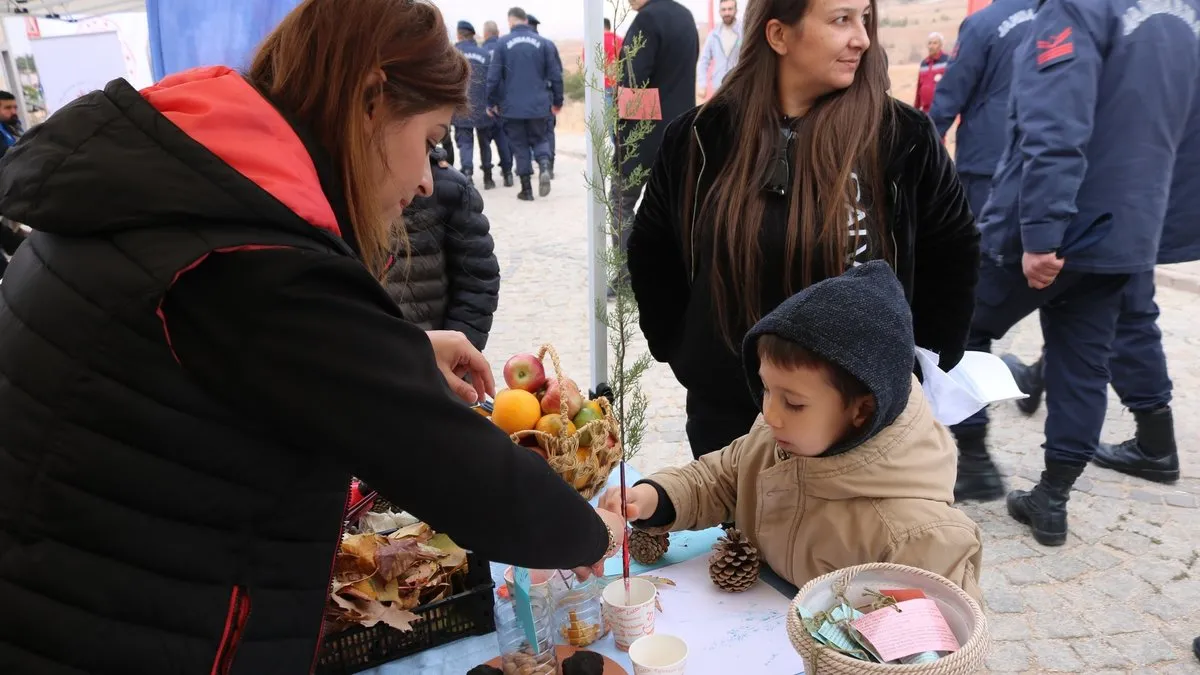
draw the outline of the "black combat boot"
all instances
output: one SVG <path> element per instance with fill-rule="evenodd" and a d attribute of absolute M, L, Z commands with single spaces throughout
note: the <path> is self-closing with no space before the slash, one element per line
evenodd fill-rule
<path fill-rule="evenodd" d="M 1018 387 L 1023 393 L 1027 394 L 1027 398 L 1017 400 L 1016 404 L 1019 410 L 1026 415 L 1032 415 L 1037 411 L 1041 404 L 1044 392 L 1044 355 L 1032 364 L 1026 365 L 1016 356 L 1009 354 L 1000 357 L 1008 367 Z"/>
<path fill-rule="evenodd" d="M 511 171 L 502 171 L 503 183 L 504 187 L 513 187 L 514 183 L 513 175 Z"/>
<path fill-rule="evenodd" d="M 534 199 L 532 188 L 532 181 L 531 176 L 520 176 L 521 189 L 518 195 L 518 200 L 529 201 L 533 201 Z"/>
<path fill-rule="evenodd" d="M 1178 452 L 1174 435 L 1172 410 L 1167 406 L 1158 410 L 1146 412 L 1134 411 L 1136 430 L 1134 438 L 1117 445 L 1101 443 L 1093 460 L 1096 465 L 1150 481 L 1168 484 L 1176 482 L 1180 476 Z"/>
<path fill-rule="evenodd" d="M 1072 486 L 1083 470 L 1082 466 L 1047 460 L 1040 482 L 1031 491 L 1015 490 L 1008 494 L 1006 504 L 1010 516 L 1019 522 L 1030 526 L 1035 540 L 1043 546 L 1060 546 L 1065 543 L 1068 531 L 1066 506 Z"/>
<path fill-rule="evenodd" d="M 987 450 L 986 443 L 987 425 L 960 427 L 953 428 L 958 448 L 958 457 L 957 478 L 954 489 L 955 501 L 995 501 L 1005 496 L 1005 489 L 1003 481 Z"/>
<path fill-rule="evenodd" d="M 553 158 L 549 160 L 549 176 L 552 181 L 555 177 L 554 168 L 555 161 Z"/>
<path fill-rule="evenodd" d="M 542 160 L 538 162 L 539 170 L 539 196 L 544 197 L 550 194 L 551 188 L 551 171 L 548 160 Z"/>
<path fill-rule="evenodd" d="M 485 169 L 483 175 L 483 185 L 485 190 L 490 190 L 495 188 L 496 184 L 493 178 L 492 171 L 491 169 Z"/>

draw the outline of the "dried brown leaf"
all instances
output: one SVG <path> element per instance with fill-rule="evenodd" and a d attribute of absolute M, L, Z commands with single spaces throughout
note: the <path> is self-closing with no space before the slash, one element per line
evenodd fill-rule
<path fill-rule="evenodd" d="M 430 583 L 433 578 L 440 572 L 441 568 L 436 562 L 428 561 L 424 561 L 409 569 L 403 577 L 403 585 L 412 588 L 422 588 Z"/>
<path fill-rule="evenodd" d="M 439 552 L 435 549 L 425 550 L 418 538 L 407 538 L 398 540 L 389 540 L 377 550 L 375 559 L 380 577 L 385 581 L 390 581 L 406 574 L 411 567 L 419 561 L 435 559 Z"/>
<path fill-rule="evenodd" d="M 393 628 L 403 632 L 407 632 L 412 630 L 412 623 L 421 619 L 421 617 L 409 611 L 401 609 L 393 605 L 386 608 L 377 618 L 377 622 L 382 622 Z M 375 622 L 368 623 L 364 622 L 364 625 L 368 627 L 375 625 Z"/>
<path fill-rule="evenodd" d="M 398 530 L 387 537 L 390 539 L 396 540 L 410 538 L 415 538 L 422 543 L 430 540 L 433 536 L 433 532 L 431 528 L 423 522 L 418 522 Z"/>
<path fill-rule="evenodd" d="M 421 590 L 417 588 L 399 588 L 398 593 L 398 599 L 391 604 L 402 609 L 413 609 L 423 604 L 420 598 Z"/>
<path fill-rule="evenodd" d="M 371 582 L 376 594 L 377 599 L 381 602 L 395 602 L 399 600 L 399 582 L 395 579 L 386 582 L 378 578 L 373 578 Z"/>
<path fill-rule="evenodd" d="M 452 541 L 448 535 L 442 534 L 437 534 L 428 542 L 428 546 L 437 549 L 440 553 L 438 562 L 443 568 L 447 568 L 448 572 L 453 573 L 466 565 L 467 552 Z"/>

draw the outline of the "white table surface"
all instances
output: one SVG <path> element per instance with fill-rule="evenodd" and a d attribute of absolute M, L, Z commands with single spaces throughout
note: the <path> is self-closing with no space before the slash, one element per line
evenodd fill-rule
<path fill-rule="evenodd" d="M 715 589 L 710 583 L 696 582 L 702 561 L 722 532 L 717 528 L 702 531 L 672 533 L 669 551 L 657 564 L 648 567 L 632 562 L 631 574 L 650 572 L 672 579 L 672 566 L 685 581 L 683 586 L 665 590 L 662 595 L 664 610 L 657 619 L 656 632 L 675 634 L 689 641 L 688 675 L 730 674 L 728 663 L 736 660 L 739 665 L 738 675 L 793 675 L 803 672 L 803 664 L 788 642 L 783 617 L 772 612 L 781 606 L 775 595 L 786 600 L 794 596 L 796 589 L 764 567 L 755 602 L 739 602 L 736 610 L 721 606 L 734 598 Z M 472 668 L 500 655 L 495 633 L 462 639 L 363 672 L 367 675 L 463 675 Z M 774 634 L 754 643 L 753 654 L 735 655 L 729 662 L 715 656 L 728 653 L 733 644 L 759 632 L 765 620 Z M 612 658 L 632 675 L 632 666 L 627 654 L 618 650 L 610 636 L 587 648 Z M 503 585 L 502 574 L 507 565 L 492 563 L 492 576 L 498 587 Z M 621 561 L 619 556 L 607 562 L 606 574 L 620 574 Z M 631 484 L 642 477 L 627 465 L 627 481 Z M 619 484 L 619 473 L 614 470 L 609 485 Z M 684 605 L 684 610 L 671 612 L 672 605 Z"/>

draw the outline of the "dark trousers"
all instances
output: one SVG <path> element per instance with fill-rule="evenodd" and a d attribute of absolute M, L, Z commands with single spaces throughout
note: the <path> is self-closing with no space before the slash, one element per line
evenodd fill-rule
<path fill-rule="evenodd" d="M 538 161 L 549 160 L 549 148 L 547 138 L 545 119 L 505 119 L 504 130 L 508 138 L 516 165 L 516 173 L 520 176 L 531 176 L 533 172 L 533 165 L 531 159 Z"/>
<path fill-rule="evenodd" d="M 611 189 L 611 197 L 614 203 L 616 215 L 619 219 L 621 228 L 618 233 L 617 223 L 612 223 L 610 230 L 611 245 L 620 248 L 623 252 L 628 253 L 628 241 L 632 230 L 637 204 L 644 186 L 640 185 L 620 190 L 614 184 Z"/>
<path fill-rule="evenodd" d="M 552 116 L 546 119 L 546 132 L 550 163 L 553 163 L 555 158 L 555 142 L 556 116 Z M 534 158 L 534 162 L 536 163 L 536 158 Z M 533 152 L 531 148 L 531 153 Z"/>
<path fill-rule="evenodd" d="M 989 196 L 992 178 L 988 175 L 965 173 L 960 172 L 958 176 L 966 194 L 969 206 L 976 221 L 978 221 Z"/>
<path fill-rule="evenodd" d="M 985 257 L 981 264 L 976 306 L 967 346 L 967 350 L 990 351 L 992 342 L 1002 337 L 1022 319 L 1039 310 L 1045 344 L 1045 379 L 1047 414 L 1044 449 L 1047 461 L 1059 461 L 1075 465 L 1086 464 L 1092 457 L 1098 444 L 1106 410 L 1110 360 L 1125 288 L 1130 275 L 1106 275 L 1066 271 L 1047 289 L 1035 290 L 1029 287 L 1019 265 L 1001 265 Z M 988 424 L 986 407 L 957 426 L 956 431 Z"/>
<path fill-rule="evenodd" d="M 1162 345 L 1161 332 L 1157 325 L 1159 309 L 1154 300 L 1155 287 L 1153 270 L 1131 275 L 1122 295 L 1120 313 L 1110 361 L 1111 384 L 1125 407 L 1134 412 L 1151 412 L 1168 406 L 1172 399 L 1172 383 L 1168 375 L 1165 353 Z"/>
<path fill-rule="evenodd" d="M 474 147 L 475 136 L 478 136 L 481 163 L 484 170 L 489 171 L 492 167 L 492 154 L 490 144 L 490 138 L 491 132 L 489 127 L 480 127 L 476 128 L 455 126 L 455 140 L 461 157 L 461 169 L 464 174 L 471 175 L 473 171 Z"/>
<path fill-rule="evenodd" d="M 507 135 L 504 129 L 504 121 L 497 118 L 494 122 L 487 130 L 489 140 L 495 144 L 499 163 L 498 166 L 503 173 L 510 174 L 513 168 L 513 158 Z"/>

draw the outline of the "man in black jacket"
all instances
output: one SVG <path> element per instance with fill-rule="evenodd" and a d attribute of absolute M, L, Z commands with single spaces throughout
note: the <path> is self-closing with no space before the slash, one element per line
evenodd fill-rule
<path fill-rule="evenodd" d="M 463 333 L 478 350 L 484 350 L 498 303 L 499 268 L 487 218 L 483 214 L 483 199 L 465 176 L 451 167 L 440 149 L 435 149 L 430 156 L 434 180 L 434 190 L 431 196 L 415 200 L 403 213 L 408 239 L 408 250 L 398 250 L 387 280 L 387 291 L 398 304 L 405 318 L 425 330 L 453 330 Z"/>
<path fill-rule="evenodd" d="M 666 124 L 696 106 L 696 65 L 699 55 L 699 40 L 694 17 L 688 9 L 674 0 L 630 0 L 630 5 L 637 13 L 624 39 L 621 59 L 629 59 L 628 65 L 621 63 L 620 87 L 653 89 L 658 91 L 662 117 L 632 151 L 622 152 L 624 140 L 636 124 L 632 122 L 619 124 L 617 151 L 623 176 L 628 177 L 639 165 L 649 170 L 656 158 Z M 622 185 L 620 190 L 614 190 L 623 232 L 619 239 L 615 233 L 613 244 L 626 248 L 635 208 L 642 191 L 642 185 Z"/>

